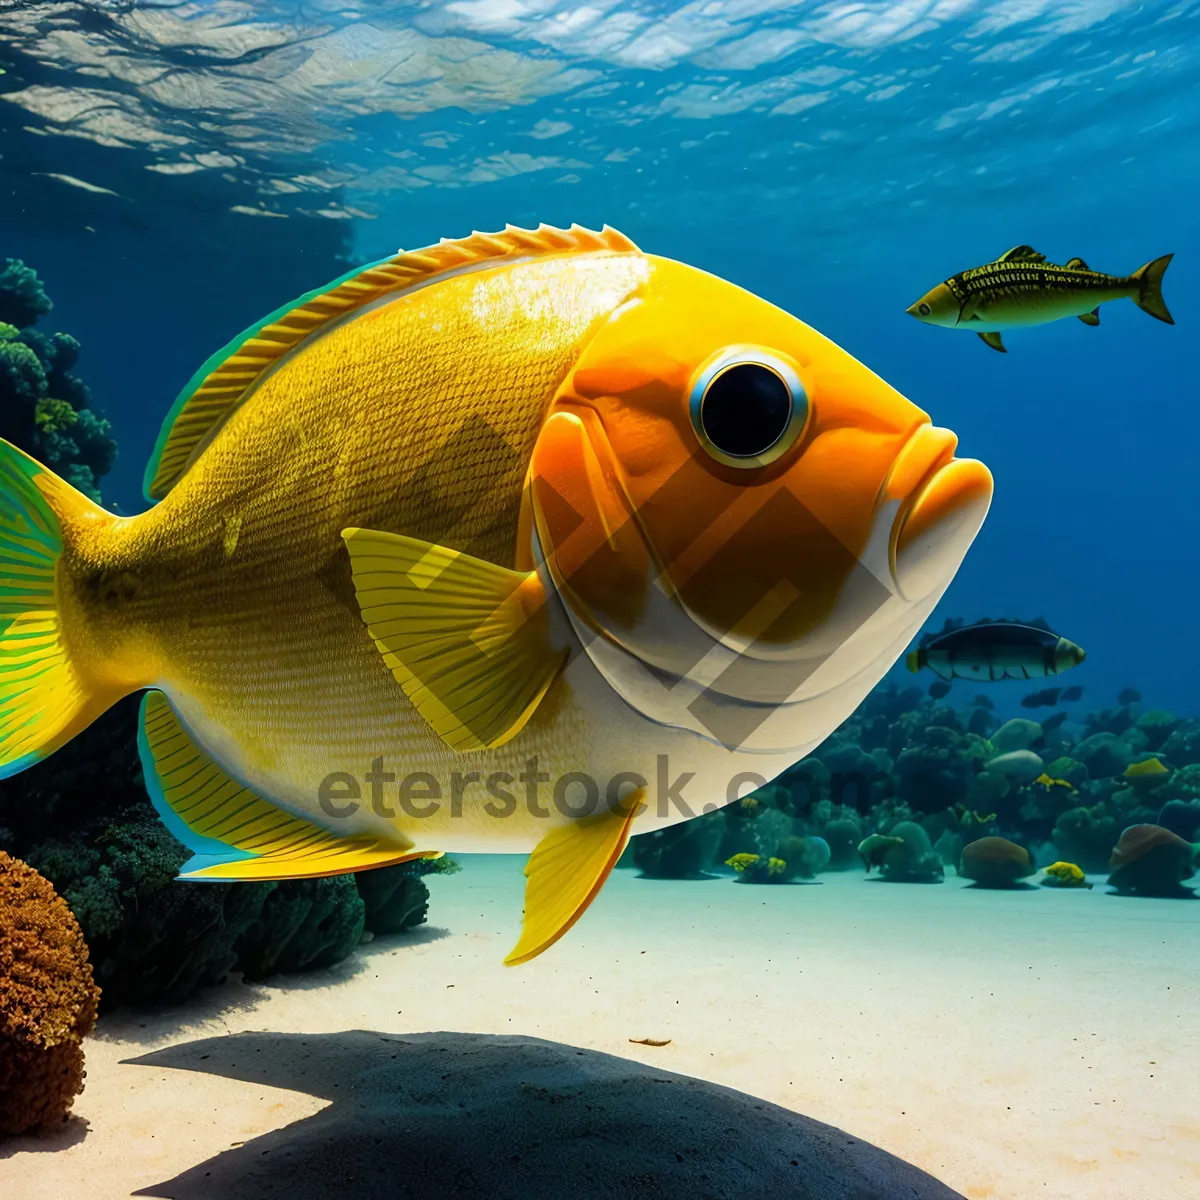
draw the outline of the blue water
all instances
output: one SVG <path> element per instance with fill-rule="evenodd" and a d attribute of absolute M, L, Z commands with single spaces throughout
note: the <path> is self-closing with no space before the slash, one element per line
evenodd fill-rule
<path fill-rule="evenodd" d="M 0 4 L 0 252 L 35 264 L 57 304 L 50 327 L 71 331 L 85 347 L 79 365 L 122 448 L 117 468 L 104 482 L 105 500 L 126 512 L 139 511 L 141 472 L 171 398 L 208 354 L 265 312 L 359 260 L 506 223 L 612 223 L 650 251 L 687 260 L 762 294 L 825 332 L 960 435 L 961 451 L 988 462 L 998 483 L 992 512 L 938 616 L 1042 616 L 1090 652 L 1074 676 L 1094 708 L 1134 683 L 1150 704 L 1195 712 L 1197 562 L 1195 338 L 1200 255 L 1200 4 L 1038 0 L 845 3 L 550 4 L 535 0 L 250 4 Z M 1009 335 L 1003 357 L 966 334 L 919 326 L 903 309 L 934 283 L 1020 242 L 1118 274 L 1174 251 L 1163 291 L 1178 324 L 1168 328 L 1124 302 L 1105 305 L 1098 330 L 1070 321 Z"/>

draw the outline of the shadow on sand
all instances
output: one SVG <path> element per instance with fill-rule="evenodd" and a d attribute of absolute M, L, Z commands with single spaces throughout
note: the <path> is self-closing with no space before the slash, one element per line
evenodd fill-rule
<path fill-rule="evenodd" d="M 351 1031 L 324 1035 L 245 1033 L 171 1046 L 128 1061 L 138 1064 L 191 1070 L 308 1093 L 331 1102 L 319 1113 L 212 1158 L 137 1195 L 190 1200 L 326 1200 L 331 1197 L 421 1198 L 488 1197 L 492 1200 L 615 1200 L 627 1197 L 828 1200 L 962 1200 L 958 1193 L 892 1155 L 828 1126 L 748 1095 L 618 1057 L 533 1038 L 452 1033 L 404 1035 Z"/>

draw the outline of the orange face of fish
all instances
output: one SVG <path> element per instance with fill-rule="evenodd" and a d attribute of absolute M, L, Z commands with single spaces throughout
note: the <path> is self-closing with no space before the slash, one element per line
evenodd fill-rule
<path fill-rule="evenodd" d="M 989 507 L 992 477 L 981 463 L 953 459 L 956 436 L 931 426 L 927 415 L 829 340 L 780 309 L 715 277 L 672 261 L 653 258 L 649 281 L 596 333 L 558 394 L 531 468 L 538 537 L 572 609 L 610 637 L 631 647 L 661 598 L 669 598 L 713 640 L 760 659 L 832 653 L 887 602 L 911 605 L 947 585 Z"/>

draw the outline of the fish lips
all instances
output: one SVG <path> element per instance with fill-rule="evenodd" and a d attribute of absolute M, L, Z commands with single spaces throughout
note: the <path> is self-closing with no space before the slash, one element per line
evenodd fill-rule
<path fill-rule="evenodd" d="M 993 492 L 993 478 L 987 467 L 977 460 L 954 458 L 957 439 L 953 432 L 930 425 L 920 426 L 897 457 L 884 489 L 888 496 L 901 499 L 892 529 L 889 550 L 889 564 L 897 593 L 908 602 L 920 600 L 948 584 L 981 527 L 989 509 Z"/>

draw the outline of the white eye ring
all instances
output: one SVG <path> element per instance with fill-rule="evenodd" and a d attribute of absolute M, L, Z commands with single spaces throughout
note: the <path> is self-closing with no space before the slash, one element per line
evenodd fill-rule
<path fill-rule="evenodd" d="M 759 468 L 775 461 L 794 445 L 807 423 L 810 405 L 804 386 L 795 368 L 774 354 L 752 345 L 726 347 L 701 368 L 692 385 L 689 402 L 690 418 L 694 431 L 708 455 L 722 464 L 743 469 Z M 711 411 L 706 425 L 705 403 L 712 393 L 713 387 L 738 367 L 758 367 L 775 377 L 786 391 L 787 407 L 765 415 L 768 426 L 758 448 L 732 448 L 728 441 L 723 447 L 713 440 L 713 426 L 718 424 Z M 772 420 L 779 426 L 772 439 Z M 723 413 L 726 426 L 732 414 Z M 750 419 L 760 414 L 748 413 Z M 782 397 L 771 397 L 775 402 Z"/>

